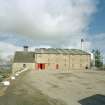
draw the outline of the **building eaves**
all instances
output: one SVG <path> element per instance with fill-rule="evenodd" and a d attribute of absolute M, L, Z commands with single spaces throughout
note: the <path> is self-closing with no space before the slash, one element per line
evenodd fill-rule
<path fill-rule="evenodd" d="M 36 49 L 35 52 L 37 54 L 66 54 L 79 55 L 90 55 L 90 54 L 86 52 L 79 49 L 67 49 L 53 48 L 43 49 L 39 48 L 41 49 Z"/>

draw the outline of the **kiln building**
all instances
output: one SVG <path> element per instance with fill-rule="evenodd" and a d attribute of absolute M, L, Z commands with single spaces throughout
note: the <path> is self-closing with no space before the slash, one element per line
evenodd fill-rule
<path fill-rule="evenodd" d="M 64 70 L 62 71 L 67 70 L 83 70 L 88 69 L 90 68 L 91 56 L 90 54 L 84 51 L 77 49 L 68 49 L 48 48 L 49 49 L 43 48 L 35 49 L 35 52 L 32 52 L 28 51 L 28 47 L 26 45 L 24 48 L 24 51 L 19 51 L 15 53 L 13 65 L 12 68 L 13 66 L 13 72 L 15 72 L 19 70 L 23 70 L 22 69 L 27 67 L 28 69 L 35 70 Z"/>

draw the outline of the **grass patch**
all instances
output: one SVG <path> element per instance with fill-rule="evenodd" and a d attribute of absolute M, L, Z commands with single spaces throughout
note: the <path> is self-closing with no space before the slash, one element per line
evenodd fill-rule
<path fill-rule="evenodd" d="M 2 79 L 8 78 L 12 72 L 12 71 L 11 67 L 6 68 L 8 67 L 3 67 L 1 68 L 0 69 L 0 82 L 4 80 Z"/>

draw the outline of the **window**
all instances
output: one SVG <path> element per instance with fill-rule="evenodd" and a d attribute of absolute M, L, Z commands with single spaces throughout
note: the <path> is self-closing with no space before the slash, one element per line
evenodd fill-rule
<path fill-rule="evenodd" d="M 87 64 L 85 68 L 86 69 L 88 69 L 89 68 Z"/>
<path fill-rule="evenodd" d="M 26 68 L 26 64 L 23 64 L 23 68 Z"/>

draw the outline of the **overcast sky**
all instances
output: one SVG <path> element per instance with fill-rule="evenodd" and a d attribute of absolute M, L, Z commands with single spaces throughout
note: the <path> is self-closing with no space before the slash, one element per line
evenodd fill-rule
<path fill-rule="evenodd" d="M 21 46 L 25 45 L 29 45 L 32 49 L 35 47 L 51 47 L 72 48 L 80 48 L 80 41 L 82 37 L 85 40 L 84 45 L 84 50 L 91 51 L 91 49 L 96 48 L 100 49 L 103 52 L 105 52 L 105 47 L 103 46 L 105 43 L 105 20 L 104 22 L 105 15 L 104 10 L 105 12 L 105 0 L 0 0 L 0 50 L 4 56 L 8 55 L 12 53 L 17 49 L 21 49 Z"/>

